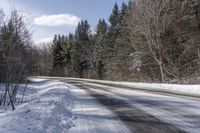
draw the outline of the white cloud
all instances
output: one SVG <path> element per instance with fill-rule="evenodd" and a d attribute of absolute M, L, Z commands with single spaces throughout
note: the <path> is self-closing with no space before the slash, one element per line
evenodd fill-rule
<path fill-rule="evenodd" d="M 66 25 L 75 26 L 80 22 L 80 18 L 76 16 L 66 13 L 65 14 L 49 15 L 44 15 L 40 17 L 36 18 L 35 18 L 34 22 L 36 25 L 45 26 L 61 26 Z"/>
<path fill-rule="evenodd" d="M 93 35 L 97 34 L 96 29 L 97 28 L 91 27 L 91 34 Z"/>
<path fill-rule="evenodd" d="M 48 38 L 43 38 L 36 41 L 35 43 L 38 44 L 47 43 L 51 43 L 53 41 L 53 37 L 46 37 Z"/>

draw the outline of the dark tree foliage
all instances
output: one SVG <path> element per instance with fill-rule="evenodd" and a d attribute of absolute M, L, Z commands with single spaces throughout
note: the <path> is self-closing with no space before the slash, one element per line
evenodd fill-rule
<path fill-rule="evenodd" d="M 75 32 L 75 48 L 77 52 L 76 53 L 78 58 L 77 62 L 77 66 L 75 66 L 77 70 L 79 77 L 83 77 L 84 76 L 84 72 L 87 72 L 90 67 L 91 63 L 92 47 L 92 45 L 90 41 L 91 39 L 91 31 L 90 26 L 87 21 L 86 19 L 85 21 L 81 21 L 78 25 L 78 26 Z"/>
<path fill-rule="evenodd" d="M 92 34 L 90 26 L 86 20 L 82 20 L 78 25 L 74 34 L 62 37 L 66 39 L 54 39 L 53 48 L 53 62 L 52 66 L 59 65 L 64 71 L 65 75 L 76 77 L 91 78 L 117 80 L 140 81 L 153 82 L 151 81 L 162 82 L 167 82 L 173 79 L 180 81 L 185 78 L 199 76 L 200 74 L 200 47 L 199 42 L 200 30 L 200 2 L 197 0 L 162 0 L 158 1 L 152 0 L 130 0 L 127 5 L 124 1 L 119 9 L 118 3 L 115 3 L 107 24 L 105 19 L 100 19 L 96 27 L 96 34 Z M 135 66 L 135 60 L 142 60 L 142 65 L 139 72 Z"/>
<path fill-rule="evenodd" d="M 113 25 L 113 27 L 117 26 L 118 23 L 120 23 L 120 11 L 118 6 L 116 2 L 115 4 L 111 15 L 109 18 L 109 21 L 112 27 Z"/>

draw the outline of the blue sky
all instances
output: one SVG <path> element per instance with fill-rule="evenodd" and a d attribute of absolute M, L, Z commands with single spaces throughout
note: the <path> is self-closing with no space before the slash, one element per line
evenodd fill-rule
<path fill-rule="evenodd" d="M 29 14 L 29 19 L 28 23 L 31 28 L 33 32 L 33 40 L 37 42 L 46 41 L 50 40 L 54 35 L 55 34 L 67 34 L 74 31 L 78 22 L 82 19 L 87 19 L 91 25 L 92 29 L 95 29 L 95 27 L 99 19 L 102 18 L 108 19 L 109 15 L 111 14 L 114 3 L 117 2 L 120 7 L 123 1 L 127 3 L 129 1 L 127 0 L 0 0 L 0 8 L 4 8 L 2 9 L 7 13 L 9 13 L 10 7 L 13 7 L 20 11 L 25 12 Z"/>

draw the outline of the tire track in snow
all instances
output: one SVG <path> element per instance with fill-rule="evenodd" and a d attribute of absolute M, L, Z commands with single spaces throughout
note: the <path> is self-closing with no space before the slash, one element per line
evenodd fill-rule
<path fill-rule="evenodd" d="M 82 89 L 86 90 L 88 92 L 100 102 L 115 114 L 116 114 L 119 118 L 132 132 L 144 133 L 148 132 L 149 133 L 184 133 L 186 132 L 168 123 L 166 123 L 155 117 L 135 107 L 134 108 L 127 103 L 123 100 L 109 95 L 109 96 L 104 93 L 101 93 L 96 90 L 102 90 L 107 91 L 109 90 L 101 87 L 83 84 L 79 82 L 71 82 L 67 81 L 67 82 L 75 85 Z"/>

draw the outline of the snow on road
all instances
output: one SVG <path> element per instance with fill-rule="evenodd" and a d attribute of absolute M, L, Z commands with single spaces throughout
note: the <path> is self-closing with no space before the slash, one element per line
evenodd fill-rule
<path fill-rule="evenodd" d="M 76 108 L 73 110 L 74 116 L 78 118 L 78 119 L 75 120 L 74 123 L 76 126 L 76 128 L 72 128 L 68 131 L 71 133 L 130 133 L 130 130 L 119 120 L 116 117 L 112 112 L 98 102 L 97 102 L 95 98 L 91 96 L 85 91 L 78 88 L 74 86 L 70 85 L 70 88 L 72 88 L 72 91 L 75 95 L 76 93 Z"/>
<path fill-rule="evenodd" d="M 108 85 L 122 86 L 131 88 L 136 89 L 146 90 L 162 92 L 166 93 L 167 92 L 176 94 L 185 95 L 200 97 L 200 86 L 199 84 L 194 85 L 190 85 L 172 84 L 168 84 L 150 83 L 144 83 L 140 82 L 138 83 L 130 82 L 116 81 L 98 80 L 90 79 L 72 78 L 65 78 L 67 79 L 84 81 L 85 82 L 97 83 L 110 84 Z"/>
<path fill-rule="evenodd" d="M 92 97 L 87 93 L 83 90 L 81 90 L 71 85 L 61 82 L 54 80 L 37 79 L 33 79 L 26 92 L 26 95 L 22 104 L 18 103 L 15 111 L 0 109 L 0 132 L 3 133 L 67 133 L 65 132 L 73 133 L 85 133 L 89 132 L 96 133 L 112 133 L 121 132 L 130 133 L 129 129 L 119 120 L 116 117 L 113 113 L 96 101 L 96 99 Z M 18 100 L 21 97 L 22 91 L 19 91 Z"/>
<path fill-rule="evenodd" d="M 172 124 L 181 129 L 188 132 L 193 133 L 199 133 L 200 131 L 200 108 L 199 99 L 186 98 L 182 97 L 167 96 L 145 92 L 137 91 L 130 89 L 126 89 L 118 87 L 110 87 L 110 86 L 91 83 L 81 82 L 85 84 L 105 88 L 108 90 L 102 89 L 91 89 L 99 93 L 107 96 L 111 98 L 111 97 L 124 100 L 125 101 L 130 105 L 134 107 L 136 107 L 148 113 L 153 115 L 159 119 L 168 123 Z"/>

